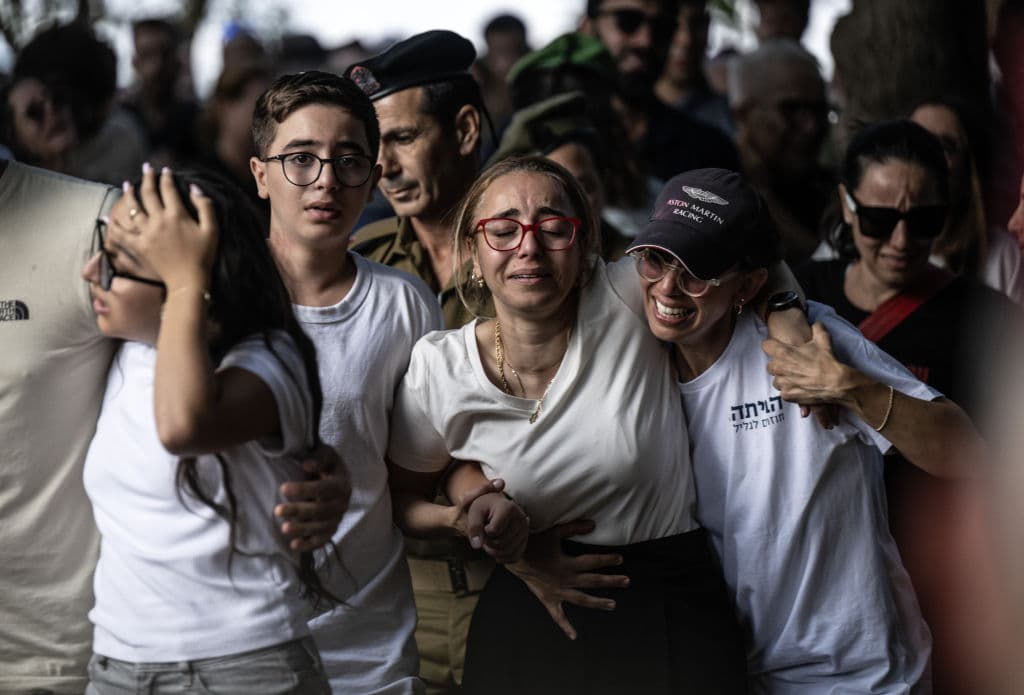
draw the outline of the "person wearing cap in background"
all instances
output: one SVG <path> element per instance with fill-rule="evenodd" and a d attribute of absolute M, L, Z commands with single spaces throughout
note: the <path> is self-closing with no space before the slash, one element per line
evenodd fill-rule
<path fill-rule="evenodd" d="M 761 693 L 882 692 L 904 693 L 927 687 L 931 639 L 887 524 L 882 454 L 896 449 L 917 465 L 943 476 L 971 475 L 972 458 L 982 443 L 962 409 L 919 381 L 826 306 L 810 303 L 809 319 L 815 322 L 813 341 L 795 348 L 768 339 L 763 321 L 745 307 L 765 282 L 768 266 L 779 258 L 779 238 L 763 200 L 737 173 L 708 168 L 680 174 L 664 186 L 648 225 L 630 247 L 643 287 L 644 312 L 653 335 L 673 345 L 692 448 L 698 519 L 711 536 L 746 635 L 751 692 Z M 827 430 L 812 419 L 803 419 L 793 401 L 841 405 L 839 423 Z M 800 303 L 791 291 L 770 297 L 768 312 Z"/>
<path fill-rule="evenodd" d="M 500 145 L 487 164 L 490 165 L 508 157 L 530 154 L 540 154 L 560 164 L 576 177 L 590 199 L 594 212 L 601 224 L 601 256 L 606 260 L 616 260 L 622 256 L 628 241 L 612 224 L 602 217 L 605 200 L 605 180 L 608 168 L 608 155 L 603 145 L 603 139 L 595 126 L 585 113 L 587 100 L 585 93 L 576 91 L 549 98 L 515 113 L 503 135 Z"/>
<path fill-rule="evenodd" d="M 585 15 L 580 25 L 580 32 L 595 37 L 605 45 L 615 62 L 617 95 L 616 104 L 624 121 L 629 141 L 652 173 L 663 181 L 681 171 L 702 167 L 717 166 L 739 169 L 739 161 L 736 151 L 729 138 L 716 128 L 668 107 L 656 97 L 653 86 L 662 72 L 677 22 L 677 0 L 587 0 Z"/>
<path fill-rule="evenodd" d="M 470 40 L 450 31 L 436 30 L 419 34 L 398 43 L 382 53 L 349 67 L 346 74 L 373 100 L 381 126 L 381 146 L 379 160 L 383 173 L 378 187 L 397 215 L 358 229 L 352 241 L 353 249 L 361 255 L 420 277 L 439 296 L 447 328 L 459 327 L 473 318 L 460 303 L 452 280 L 450 214 L 477 174 L 480 163 L 481 128 L 486 117 L 479 87 L 469 71 L 477 54 Z"/>
<path fill-rule="evenodd" d="M 346 74 L 373 100 L 380 123 L 381 142 L 378 160 L 383 172 L 378 187 L 398 215 L 370 224 L 356 232 L 351 248 L 364 257 L 419 276 L 439 298 L 446 328 L 458 328 L 474 318 L 461 302 L 453 278 L 451 213 L 478 173 L 483 109 L 479 87 L 469 72 L 477 53 L 470 41 L 452 31 L 427 31 L 398 43 L 382 53 L 349 67 Z M 463 539 L 425 540 L 406 538 L 406 545 L 418 615 L 416 639 L 420 654 L 420 674 L 430 693 L 457 692 L 462 679 L 466 635 L 476 602 L 494 564 L 483 552 L 473 551 Z"/>

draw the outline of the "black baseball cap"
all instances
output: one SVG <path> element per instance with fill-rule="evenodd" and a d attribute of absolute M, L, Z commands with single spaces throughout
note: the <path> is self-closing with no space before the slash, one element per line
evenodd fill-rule
<path fill-rule="evenodd" d="M 648 222 L 625 253 L 646 248 L 656 249 L 671 255 L 698 279 L 715 279 L 743 260 L 754 260 L 757 264 L 766 266 L 777 258 L 777 246 L 774 228 L 760 196 L 737 172 L 723 169 L 708 168 L 688 171 L 674 177 L 667 182 L 659 194 Z"/>
<path fill-rule="evenodd" d="M 469 40 L 454 32 L 446 30 L 431 30 L 413 36 L 395 44 L 385 51 L 349 67 L 345 73 L 373 101 L 405 89 L 434 83 L 474 79 L 469 70 L 476 58 L 476 49 Z"/>

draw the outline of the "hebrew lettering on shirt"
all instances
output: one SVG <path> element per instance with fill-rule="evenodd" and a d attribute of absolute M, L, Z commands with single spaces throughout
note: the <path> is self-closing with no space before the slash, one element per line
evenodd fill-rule
<path fill-rule="evenodd" d="M 733 425 L 735 433 L 741 430 L 748 431 L 762 427 L 767 427 L 783 420 L 783 410 L 781 396 L 771 396 L 766 399 L 747 402 L 730 407 L 730 421 Z M 768 417 L 759 417 L 766 414 Z M 778 413 L 776 416 L 771 413 Z"/>

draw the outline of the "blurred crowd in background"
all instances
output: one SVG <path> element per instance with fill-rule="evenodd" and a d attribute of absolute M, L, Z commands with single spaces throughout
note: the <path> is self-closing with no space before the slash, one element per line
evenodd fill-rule
<path fill-rule="evenodd" d="M 830 41 L 834 72 L 827 81 L 816 58 L 801 44 L 812 0 L 757 0 L 757 48 L 743 52 L 729 46 L 712 55 L 707 51 L 711 12 L 729 4 L 690 0 L 590 0 L 579 10 L 590 31 L 567 33 L 543 46 L 532 45 L 529 27 L 514 12 L 493 17 L 483 29 L 486 46 L 471 69 L 482 93 L 485 128 L 476 166 L 514 153 L 556 154 L 583 185 L 604 222 L 605 255 L 614 257 L 642 227 L 660 186 L 680 171 L 702 167 L 739 169 L 765 199 L 783 239 L 786 260 L 795 268 L 812 260 L 842 258 L 843 207 L 837 192 L 846 145 L 864 125 L 882 120 L 911 119 L 937 136 L 945 152 L 949 178 L 949 215 L 931 250 L 931 262 L 991 287 L 1018 305 L 1024 303 L 1024 49 L 1024 0 L 937 2 L 931 0 L 859 1 L 835 24 Z M 143 162 L 178 167 L 195 163 L 219 172 L 242 188 L 266 215 L 270 208 L 258 195 L 251 171 L 253 104 L 278 75 L 316 69 L 340 73 L 388 46 L 350 44 L 327 49 L 311 36 L 291 36 L 269 45 L 239 21 L 223 31 L 223 67 L 207 99 L 197 98 L 189 72 L 190 37 L 178 17 L 140 17 L 132 24 L 132 85 L 117 89 L 117 54 L 95 32 L 87 16 L 68 23 L 46 24 L 18 50 L 9 75 L 0 76 L 0 157 L 115 186 L 136 177 Z M 1011 443 L 998 455 L 1014 465 L 998 468 L 996 491 L 981 498 L 999 520 L 995 536 L 971 522 L 944 535 L 942 553 L 977 570 L 936 592 L 974 592 L 944 604 L 951 615 L 944 634 L 958 634 L 964 658 L 947 678 L 969 692 L 1006 665 L 997 658 L 1006 649 L 1024 650 L 1024 575 L 1019 494 L 1024 491 L 1024 454 Z M 984 405 L 998 412 L 994 438 L 1020 439 L 1020 418 L 1012 416 L 1024 386 L 1019 376 L 1020 346 L 990 345 L 975 355 L 1007 369 L 1001 385 L 981 384 L 991 396 Z M 355 230 L 396 213 L 409 216 L 379 192 Z M 997 633 L 971 632 L 977 623 L 957 621 L 967 614 L 1000 617 Z M 439 169 L 419 173 L 424 180 L 444 175 Z M 995 648 L 992 633 L 1013 638 Z M 385 135 L 383 187 L 389 177 Z M 955 660 L 937 643 L 936 658 Z"/>

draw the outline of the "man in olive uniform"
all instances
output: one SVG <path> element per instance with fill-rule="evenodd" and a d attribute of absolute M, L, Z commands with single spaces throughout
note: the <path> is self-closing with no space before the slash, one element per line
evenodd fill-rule
<path fill-rule="evenodd" d="M 345 73 L 373 100 L 381 127 L 379 162 L 383 171 L 378 187 L 398 215 L 369 224 L 356 232 L 351 248 L 366 258 L 418 275 L 438 296 L 447 328 L 458 328 L 474 318 L 461 302 L 452 280 L 452 225 L 456 206 L 476 178 L 480 163 L 481 124 L 484 111 L 479 87 L 468 71 L 477 54 L 471 42 L 451 31 L 429 31 L 402 41 L 383 53 L 351 66 Z M 420 654 L 420 674 L 430 694 L 458 693 L 462 678 L 466 636 L 479 593 L 488 579 L 494 562 L 461 539 L 425 541 L 406 538 L 407 551 L 419 621 L 415 635 Z"/>
<path fill-rule="evenodd" d="M 479 87 L 469 71 L 477 53 L 470 41 L 450 31 L 429 31 L 400 42 L 381 54 L 351 66 L 345 73 L 373 100 L 381 126 L 381 147 L 378 161 L 384 171 L 378 187 L 397 215 L 370 224 L 355 232 L 352 248 L 363 256 L 420 277 L 439 296 L 447 328 L 459 328 L 474 317 L 462 306 L 452 281 L 452 223 L 456 205 L 478 175 L 480 160 L 481 129 L 484 111 Z"/>

